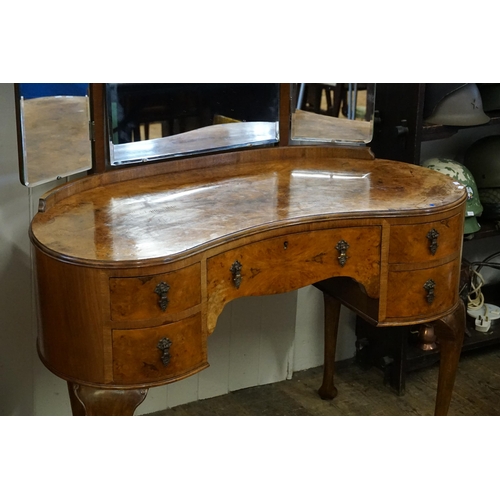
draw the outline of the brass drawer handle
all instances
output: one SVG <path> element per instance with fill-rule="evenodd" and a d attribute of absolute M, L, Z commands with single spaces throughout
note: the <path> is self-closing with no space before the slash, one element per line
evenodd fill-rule
<path fill-rule="evenodd" d="M 162 281 L 157 285 L 155 289 L 155 293 L 159 296 L 158 304 L 162 310 L 163 311 L 165 311 L 169 302 L 168 298 L 167 297 L 167 292 L 169 291 L 170 287 L 167 283 Z"/>
<path fill-rule="evenodd" d="M 427 294 L 426 299 L 429 304 L 432 304 L 435 298 L 434 289 L 436 285 L 434 281 L 430 279 L 424 284 L 423 288 L 427 291 Z"/>
<path fill-rule="evenodd" d="M 232 265 L 230 269 L 230 271 L 232 274 L 233 278 L 233 282 L 236 288 L 239 289 L 241 282 L 242 278 L 241 273 L 242 265 L 237 259 Z"/>
<path fill-rule="evenodd" d="M 439 234 L 439 232 L 433 228 L 427 233 L 427 237 L 429 241 L 429 249 L 432 255 L 435 255 L 436 252 L 438 247 L 438 243 L 437 241 Z"/>
<path fill-rule="evenodd" d="M 346 254 L 347 249 L 349 248 L 349 244 L 344 240 L 340 240 L 335 247 L 339 254 L 338 260 L 341 266 L 343 267 L 349 257 Z"/>
<path fill-rule="evenodd" d="M 170 352 L 169 350 L 172 344 L 171 340 L 165 337 L 161 339 L 160 340 L 157 345 L 157 348 L 162 351 L 161 360 L 164 366 L 168 365 L 170 361 Z"/>

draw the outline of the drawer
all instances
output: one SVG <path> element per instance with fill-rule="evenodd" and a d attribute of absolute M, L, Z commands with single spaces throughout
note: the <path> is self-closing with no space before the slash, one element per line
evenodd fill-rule
<path fill-rule="evenodd" d="M 253 243 L 225 252 L 210 258 L 207 262 L 207 282 L 209 302 L 209 331 L 213 328 L 212 317 L 219 314 L 224 304 L 233 299 L 242 296 L 284 293 L 335 276 L 349 276 L 363 284 L 369 295 L 378 297 L 380 276 L 380 254 L 381 226 L 365 226 L 361 227 L 338 228 L 290 234 Z M 344 251 L 338 244 L 343 241 L 349 245 Z M 346 257 L 345 262 L 341 259 L 343 252 Z"/>
<path fill-rule="evenodd" d="M 122 384 L 137 384 L 180 379 L 197 372 L 208 366 L 207 360 L 206 337 L 202 336 L 201 318 L 198 314 L 178 322 L 152 328 L 124 330 L 113 330 L 113 378 L 115 383 Z"/>
<path fill-rule="evenodd" d="M 158 318 L 166 315 L 183 311 L 195 306 L 201 302 L 201 288 L 200 263 L 169 273 L 156 275 L 126 278 L 110 278 L 110 289 L 111 319 L 116 321 L 121 320 L 141 320 Z"/>
<path fill-rule="evenodd" d="M 391 227 L 390 234 L 389 263 L 414 263 L 425 262 L 440 259 L 460 250 L 463 238 L 463 216 L 460 214 L 452 217 L 430 223 L 410 225 L 396 225 Z"/>
<path fill-rule="evenodd" d="M 389 271 L 388 276 L 387 301 L 386 318 L 409 318 L 431 316 L 444 312 L 451 308 L 458 301 L 458 293 L 460 266 L 460 258 L 443 265 L 414 271 Z"/>

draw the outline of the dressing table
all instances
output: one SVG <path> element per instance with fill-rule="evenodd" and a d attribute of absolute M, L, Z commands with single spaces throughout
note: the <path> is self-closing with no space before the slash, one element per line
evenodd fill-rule
<path fill-rule="evenodd" d="M 344 305 L 377 327 L 434 322 L 441 355 L 435 414 L 447 415 L 463 339 L 465 314 L 458 292 L 466 192 L 463 187 L 446 176 L 418 166 L 375 158 L 367 147 L 287 145 L 289 137 L 282 134 L 278 145 L 164 160 L 97 173 L 52 189 L 40 199 L 39 209 L 30 226 L 30 237 L 35 250 L 40 316 L 38 343 L 39 356 L 48 369 L 68 382 L 73 415 L 132 415 L 151 387 L 170 383 L 193 375 L 208 366 L 207 342 L 225 305 L 238 297 L 283 293 L 313 284 L 323 292 L 325 304 L 325 351 L 324 380 L 318 394 L 324 399 L 335 398 L 334 363 L 340 305 Z"/>

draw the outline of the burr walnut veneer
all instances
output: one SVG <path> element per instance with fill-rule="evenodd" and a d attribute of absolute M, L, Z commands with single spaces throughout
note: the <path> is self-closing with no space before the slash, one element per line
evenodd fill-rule
<path fill-rule="evenodd" d="M 32 221 L 30 235 L 35 248 L 41 321 L 38 342 L 40 358 L 53 373 L 67 380 L 74 415 L 132 415 L 151 387 L 183 379 L 207 367 L 207 338 L 213 331 L 224 305 L 237 297 L 280 293 L 315 284 L 325 295 L 325 378 L 319 394 L 324 398 L 334 398 L 333 370 L 339 310 L 342 303 L 376 325 L 402 325 L 434 321 L 442 353 L 435 414 L 447 414 L 463 337 L 464 310 L 458 295 L 463 220 L 466 194 L 462 186 L 442 174 L 414 165 L 374 159 L 367 148 L 301 147 L 297 146 L 241 151 L 134 167 L 86 177 L 48 192 L 40 201 L 39 211 Z"/>

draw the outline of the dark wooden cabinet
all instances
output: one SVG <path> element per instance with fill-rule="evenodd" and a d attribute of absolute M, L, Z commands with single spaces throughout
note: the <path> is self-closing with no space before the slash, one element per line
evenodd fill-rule
<path fill-rule="evenodd" d="M 455 127 L 426 124 L 424 120 L 425 92 L 426 84 L 416 83 L 408 84 L 377 84 L 374 132 L 371 148 L 377 158 L 384 158 L 418 164 L 423 160 L 422 152 L 427 141 L 449 140 L 459 133 L 464 134 L 473 133 L 474 137 L 492 134 L 495 126 L 500 125 L 500 112 L 489 113 L 490 123 L 473 127 Z M 439 362 L 439 346 L 433 350 L 422 350 L 421 345 L 421 333 L 418 325 L 393 328 L 377 328 L 358 317 L 356 327 L 356 361 L 365 366 L 376 366 L 383 370 L 385 383 L 389 384 L 400 394 L 404 394 L 406 374 L 410 371 L 427 367 Z M 487 334 L 476 332 L 473 318 L 467 317 L 465 336 L 462 354 L 500 345 L 500 321 L 492 324 L 492 328 Z M 498 237 L 500 233 L 496 223 L 491 221 L 481 220 L 481 231 L 475 234 L 473 240 Z M 500 303 L 500 291 L 498 286 L 494 285 L 483 288 L 486 301 L 496 304 Z M 463 243 L 465 254 L 470 241 L 465 239 Z"/>

